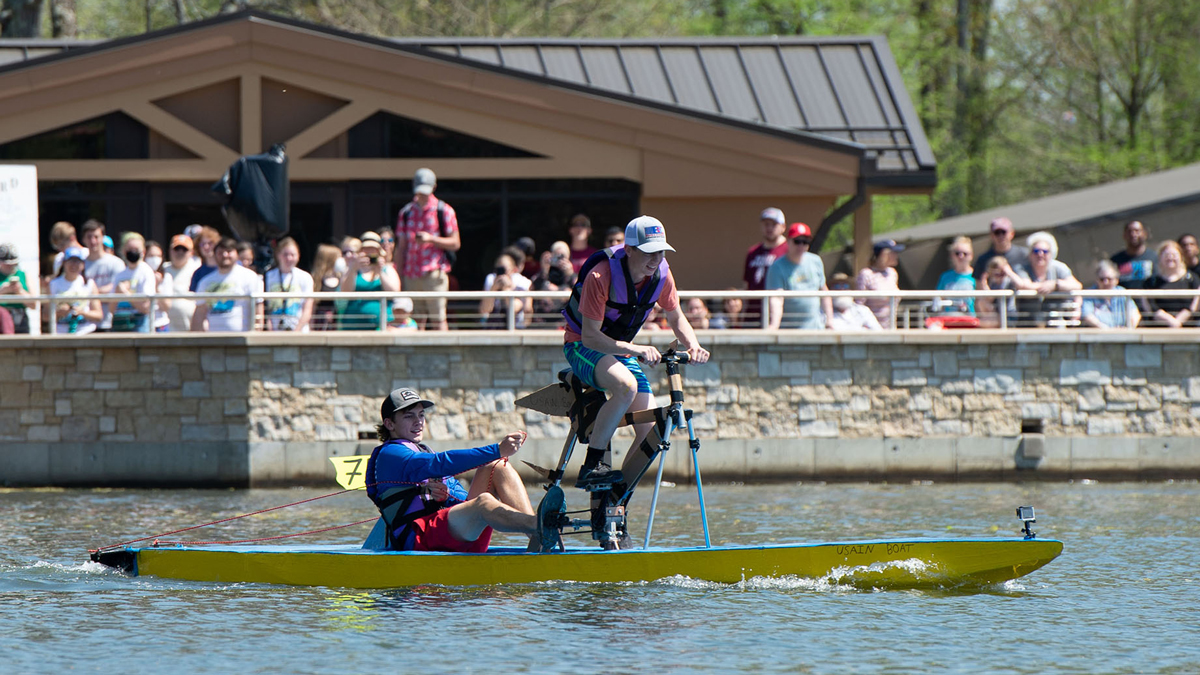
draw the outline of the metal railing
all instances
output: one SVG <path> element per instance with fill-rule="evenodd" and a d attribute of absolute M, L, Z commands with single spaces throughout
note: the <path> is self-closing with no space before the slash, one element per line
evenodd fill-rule
<path fill-rule="evenodd" d="M 560 329 L 562 320 L 557 311 L 569 296 L 569 291 L 510 291 L 255 293 L 251 294 L 185 293 L 151 295 L 125 294 L 73 295 L 68 296 L 36 295 L 0 298 L 2 304 L 32 303 L 39 317 L 43 305 L 73 304 L 98 300 L 103 304 L 150 301 L 148 315 L 152 323 L 160 301 L 181 299 L 194 302 L 232 299 L 246 303 L 243 311 L 271 301 L 304 301 L 344 303 L 355 300 L 379 301 L 377 314 L 348 316 L 371 322 L 373 330 L 384 331 L 392 320 L 393 301 L 406 298 L 414 301 L 444 299 L 451 305 L 452 326 L 457 329 L 498 328 L 511 331 L 518 329 Z M 721 302 L 730 298 L 761 301 L 762 314 L 743 318 L 743 328 L 760 331 L 771 324 L 771 299 L 851 297 L 856 300 L 887 299 L 890 308 L 891 324 L 882 328 L 923 329 L 927 318 L 950 315 L 938 307 L 960 299 L 973 299 L 977 302 L 974 317 L 982 315 L 979 300 L 990 301 L 996 328 L 1005 329 L 1028 318 L 1014 312 L 1010 304 L 1040 298 L 1035 291 L 994 290 L 988 291 L 866 291 L 848 290 L 826 291 L 754 291 L 740 290 L 700 291 L 680 291 L 681 303 L 695 297 L 710 302 Z M 1083 298 L 1195 299 L 1199 293 L 1191 290 L 1084 290 L 1046 295 L 1042 299 L 1060 304 L 1061 308 L 1048 314 L 1054 327 L 1075 326 L 1080 302 Z M 503 321 L 484 325 L 488 318 L 477 311 L 479 301 L 485 298 L 503 301 L 503 308 L 493 313 L 502 315 Z M 279 314 L 265 314 L 261 323 L 255 321 L 253 330 L 264 330 L 267 318 Z M 530 303 L 529 309 L 517 310 L 515 299 Z M 55 334 L 58 321 L 48 321 L 50 334 Z M 346 319 L 348 315 L 340 312 L 339 318 Z"/>

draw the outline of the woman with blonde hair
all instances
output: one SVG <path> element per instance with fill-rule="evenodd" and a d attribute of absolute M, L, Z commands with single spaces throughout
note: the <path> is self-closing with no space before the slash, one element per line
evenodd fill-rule
<path fill-rule="evenodd" d="M 277 242 L 274 254 L 275 266 L 268 270 L 264 276 L 266 291 L 274 293 L 295 293 L 299 294 L 312 293 L 314 289 L 313 277 L 307 272 L 298 268 L 300 253 L 297 242 L 291 237 L 285 237 Z M 308 331 L 314 303 L 312 298 L 289 298 L 280 300 L 269 300 L 266 304 L 267 325 L 270 331 Z"/>
<path fill-rule="evenodd" d="M 1158 263 L 1155 268 L 1155 275 L 1146 281 L 1142 289 L 1149 290 L 1195 290 L 1200 288 L 1200 278 L 1186 268 L 1183 250 L 1176 241 L 1165 241 L 1157 247 Z M 1186 326 L 1192 321 L 1200 303 L 1200 296 L 1169 298 L 1142 298 L 1141 303 L 1145 326 L 1178 328 Z"/>
<path fill-rule="evenodd" d="M 941 275 L 935 290 L 976 290 L 976 283 L 972 262 L 974 257 L 972 241 L 969 237 L 959 236 L 954 239 L 949 247 L 951 268 Z M 975 299 L 970 297 L 960 297 L 936 303 L 943 314 L 975 315 Z"/>
<path fill-rule="evenodd" d="M 338 271 L 338 262 L 343 260 L 341 250 L 337 247 L 327 244 L 320 244 L 315 252 L 312 266 L 310 272 L 316 292 L 331 293 L 339 291 L 342 274 Z M 312 330 L 334 330 L 336 326 L 336 307 L 333 300 L 321 300 L 314 305 L 310 326 Z"/>

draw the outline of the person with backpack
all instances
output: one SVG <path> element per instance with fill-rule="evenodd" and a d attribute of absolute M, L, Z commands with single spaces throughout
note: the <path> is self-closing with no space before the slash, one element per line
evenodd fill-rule
<path fill-rule="evenodd" d="M 406 291 L 429 291 L 444 292 L 449 290 L 449 274 L 454 261 L 455 253 L 462 247 L 454 208 L 434 196 L 437 180 L 433 170 L 422 168 L 416 171 L 413 181 L 413 200 L 404 206 L 399 213 L 396 230 L 395 264 L 401 278 L 401 288 Z M 425 329 L 428 323 L 433 330 L 447 330 L 446 298 L 414 300 L 415 318 L 420 328 Z"/>

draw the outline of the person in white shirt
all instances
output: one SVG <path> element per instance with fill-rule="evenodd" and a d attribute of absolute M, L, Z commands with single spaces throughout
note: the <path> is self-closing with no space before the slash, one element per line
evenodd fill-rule
<path fill-rule="evenodd" d="M 89 251 L 81 247 L 69 247 L 64 250 L 62 263 L 58 273 L 49 283 L 49 294 L 66 299 L 75 296 L 97 295 L 98 291 L 94 283 L 86 277 L 85 269 Z M 94 332 L 98 324 L 103 318 L 103 312 L 99 299 L 92 300 L 56 301 L 53 305 L 56 319 L 55 333 L 63 335 L 81 335 Z"/>
<path fill-rule="evenodd" d="M 194 242 L 189 236 L 181 234 L 172 236 L 168 253 L 169 262 L 161 268 L 165 278 L 170 277 L 173 291 L 180 294 L 188 293 L 193 275 L 201 265 L 201 261 L 193 256 Z M 195 303 L 192 299 L 175 298 L 171 303 L 168 313 L 170 330 L 174 332 L 189 331 L 193 314 L 195 310 Z"/>
<path fill-rule="evenodd" d="M 867 306 L 856 303 L 853 298 L 846 296 L 840 296 L 832 300 L 833 314 L 830 321 L 830 328 L 834 330 L 882 330 L 881 325 L 873 312 Z"/>
<path fill-rule="evenodd" d="M 89 251 L 85 272 L 87 278 L 93 282 L 101 295 L 113 292 L 115 276 L 125 269 L 125 264 L 115 256 L 106 252 L 104 247 L 105 225 L 97 220 L 91 219 L 84 223 L 81 229 L 81 241 Z M 97 330 L 106 331 L 111 327 L 112 319 L 111 310 L 106 303 L 102 303 L 103 318 Z"/>
<path fill-rule="evenodd" d="M 500 254 L 495 261 L 494 271 L 485 277 L 483 291 L 514 290 L 529 291 L 533 282 L 521 273 L 513 256 L 506 252 Z M 485 298 L 480 301 L 479 310 L 482 324 L 505 323 L 507 301 L 493 298 Z M 525 324 L 525 300 L 513 299 L 516 310 L 515 324 L 517 328 L 523 328 Z"/>
<path fill-rule="evenodd" d="M 262 278 L 250 270 L 238 264 L 237 241 L 226 236 L 220 240 L 215 249 L 217 270 L 205 276 L 199 283 L 196 290 L 196 294 L 215 293 L 244 296 L 262 291 Z M 201 332 L 247 332 L 253 330 L 257 316 L 262 310 L 261 301 L 257 302 L 253 311 L 248 300 L 232 298 L 198 299 L 191 323 L 191 330 Z"/>
<path fill-rule="evenodd" d="M 153 270 L 142 260 L 145 256 L 145 241 L 141 234 L 129 232 L 122 238 L 121 249 L 122 255 L 126 261 L 126 267 L 114 277 L 113 295 L 155 295 L 157 286 L 156 280 Z M 116 332 L 138 332 L 147 333 L 151 331 L 150 300 L 119 300 L 106 303 L 112 316 L 111 331 Z"/>
<path fill-rule="evenodd" d="M 291 293 L 302 294 L 315 292 L 312 275 L 296 267 L 300 254 L 297 242 L 292 237 L 285 237 L 276 244 L 275 258 L 276 266 L 266 271 L 265 278 L 266 291 L 272 293 Z M 265 303 L 268 329 L 275 331 L 308 331 L 314 303 L 312 297 L 281 300 L 270 300 Z"/>

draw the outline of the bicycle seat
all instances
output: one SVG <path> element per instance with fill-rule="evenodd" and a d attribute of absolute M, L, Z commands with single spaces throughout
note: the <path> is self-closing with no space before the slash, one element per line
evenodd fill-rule
<path fill-rule="evenodd" d="M 581 393 L 586 393 L 593 390 L 591 386 L 587 384 L 574 373 L 572 369 L 569 368 L 559 371 L 558 376 L 559 381 L 568 387 L 573 391 Z"/>

